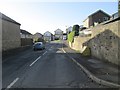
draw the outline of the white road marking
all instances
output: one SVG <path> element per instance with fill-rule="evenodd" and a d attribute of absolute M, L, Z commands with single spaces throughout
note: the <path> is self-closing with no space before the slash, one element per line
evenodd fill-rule
<path fill-rule="evenodd" d="M 63 51 L 59 50 L 55 53 L 63 53 L 61 52 Z"/>
<path fill-rule="evenodd" d="M 44 55 L 48 52 L 46 51 L 46 52 L 42 54 Z"/>
<path fill-rule="evenodd" d="M 8 86 L 7 87 L 5 90 L 7 90 L 13 86 L 19 79 L 20 78 L 17 78 Z"/>
<path fill-rule="evenodd" d="M 34 62 L 29 65 L 31 66 L 38 61 L 41 57 L 40 55 Z"/>
<path fill-rule="evenodd" d="M 62 47 L 63 52 L 66 53 L 66 52 Z"/>

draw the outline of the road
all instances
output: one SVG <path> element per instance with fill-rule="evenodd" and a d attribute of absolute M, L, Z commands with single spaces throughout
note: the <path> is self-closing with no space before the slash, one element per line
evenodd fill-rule
<path fill-rule="evenodd" d="M 94 82 L 90 79 L 87 76 L 81 69 L 81 68 L 76 65 L 71 60 L 62 50 L 62 43 L 60 42 L 53 42 L 46 44 L 46 49 L 44 50 L 37 51 L 33 51 L 32 48 L 13 56 L 9 57 L 5 60 L 2 65 L 3 73 L 3 81 L 2 79 L 3 84 L 3 88 L 43 88 L 98 88 L 98 87 L 102 88 L 107 87 L 98 84 Z"/>

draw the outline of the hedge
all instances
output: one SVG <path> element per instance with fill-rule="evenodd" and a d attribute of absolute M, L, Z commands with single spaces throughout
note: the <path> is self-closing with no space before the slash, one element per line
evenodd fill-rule
<path fill-rule="evenodd" d="M 74 41 L 74 37 L 75 31 L 73 31 L 69 33 L 68 36 L 68 40 L 69 42 L 73 42 Z"/>

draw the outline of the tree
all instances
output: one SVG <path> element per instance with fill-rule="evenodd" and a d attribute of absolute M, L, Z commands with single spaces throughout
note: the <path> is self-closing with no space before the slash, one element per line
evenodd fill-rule
<path fill-rule="evenodd" d="M 75 31 L 75 36 L 79 36 L 79 27 L 81 26 L 77 25 L 74 25 L 72 29 L 72 31 Z"/>

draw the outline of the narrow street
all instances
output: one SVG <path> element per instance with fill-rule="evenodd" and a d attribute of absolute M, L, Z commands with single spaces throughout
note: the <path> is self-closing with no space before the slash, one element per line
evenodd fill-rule
<path fill-rule="evenodd" d="M 5 87 L 12 88 L 102 88 L 107 87 L 98 84 L 94 82 L 90 79 L 87 76 L 78 66 L 73 63 L 67 55 L 63 53 L 62 48 L 62 43 L 60 42 L 52 42 L 47 44 L 46 43 L 46 48 L 45 50 L 37 51 L 33 51 L 32 48 L 26 51 L 21 53 L 18 55 L 12 56 L 6 59 L 4 63 L 3 64 L 3 88 L 7 88 Z"/>

